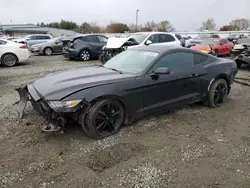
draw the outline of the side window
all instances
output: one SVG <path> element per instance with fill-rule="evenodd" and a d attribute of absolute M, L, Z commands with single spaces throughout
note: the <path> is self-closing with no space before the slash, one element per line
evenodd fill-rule
<path fill-rule="evenodd" d="M 96 43 L 100 43 L 98 36 L 94 36 L 96 35 L 92 36 L 91 37 L 91 42 Z"/>
<path fill-rule="evenodd" d="M 160 42 L 170 42 L 175 41 L 174 37 L 168 34 L 161 34 L 160 37 Z"/>
<path fill-rule="evenodd" d="M 45 38 L 45 36 L 35 36 L 35 40 L 44 40 Z"/>
<path fill-rule="evenodd" d="M 180 36 L 182 35 L 177 34 L 175 35 L 180 41 L 182 37 Z"/>
<path fill-rule="evenodd" d="M 152 35 L 147 39 L 151 41 L 153 42 L 151 43 L 159 43 L 159 35 L 158 34 L 154 34 Z"/>
<path fill-rule="evenodd" d="M 90 36 L 85 36 L 87 37 L 83 37 L 76 39 L 79 40 L 80 40 L 84 42 L 91 42 L 91 40 Z"/>
<path fill-rule="evenodd" d="M 222 43 L 223 45 L 227 43 L 228 42 L 224 39 L 222 39 L 221 41 L 221 45 Z"/>
<path fill-rule="evenodd" d="M 210 38 L 220 38 L 219 35 L 214 34 L 210 36 L 212 37 Z"/>
<path fill-rule="evenodd" d="M 176 52 L 165 56 L 159 60 L 156 64 L 153 69 L 154 70 L 159 67 L 166 67 L 170 69 L 175 69 L 189 67 L 193 66 L 193 53 L 181 52 Z"/>
<path fill-rule="evenodd" d="M 0 40 L 0 45 L 3 45 L 7 43 L 8 42 Z"/>
<path fill-rule="evenodd" d="M 64 42 L 60 39 L 56 40 L 56 43 L 60 43 Z"/>
<path fill-rule="evenodd" d="M 107 39 L 108 40 L 106 37 L 102 36 L 98 36 L 100 42 L 103 43 L 107 43 Z"/>
<path fill-rule="evenodd" d="M 223 39 L 225 45 L 226 43 L 227 45 L 228 41 L 227 39 Z"/>
<path fill-rule="evenodd" d="M 43 36 L 43 39 L 51 39 L 50 36 Z"/>
<path fill-rule="evenodd" d="M 194 64 L 196 65 L 204 63 L 208 61 L 208 57 L 203 55 L 194 53 L 193 56 L 194 54 L 193 59 L 194 57 Z"/>
<path fill-rule="evenodd" d="M 30 40 L 37 40 L 37 37 L 39 36 L 30 36 Z"/>

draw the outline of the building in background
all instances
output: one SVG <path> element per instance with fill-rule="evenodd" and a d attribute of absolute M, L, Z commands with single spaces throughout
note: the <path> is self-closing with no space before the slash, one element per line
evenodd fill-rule
<path fill-rule="evenodd" d="M 73 31 L 62 29 L 55 28 L 43 27 L 32 24 L 10 24 L 8 25 L 1 25 L 1 29 L 0 33 L 2 32 L 5 36 L 16 37 L 21 37 L 32 34 L 49 34 L 53 36 L 54 37 L 64 36 L 68 36 L 78 34 L 74 31 Z"/>

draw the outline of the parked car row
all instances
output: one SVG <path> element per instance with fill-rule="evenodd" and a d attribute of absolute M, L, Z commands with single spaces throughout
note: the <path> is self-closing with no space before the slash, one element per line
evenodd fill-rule
<path fill-rule="evenodd" d="M 20 39 L 10 38 L 9 41 L 13 41 L 20 44 L 25 44 L 31 54 L 47 55 L 58 54 L 62 54 L 65 58 L 70 59 L 78 59 L 83 61 L 87 61 L 93 59 L 99 59 L 104 64 L 110 59 L 116 55 L 129 48 L 132 48 L 137 46 L 160 45 L 192 48 L 192 49 L 217 56 L 225 55 L 229 55 L 232 51 L 235 42 L 230 42 L 228 39 L 220 38 L 219 35 L 213 34 L 201 34 L 194 38 L 188 37 L 183 37 L 177 33 L 155 32 L 138 32 L 136 33 L 129 34 L 124 37 L 114 37 L 108 38 L 107 36 L 98 34 L 92 34 L 76 35 L 68 37 L 62 37 L 54 38 L 50 35 L 42 34 L 29 35 Z M 240 41 L 242 37 L 240 38 L 236 41 Z"/>

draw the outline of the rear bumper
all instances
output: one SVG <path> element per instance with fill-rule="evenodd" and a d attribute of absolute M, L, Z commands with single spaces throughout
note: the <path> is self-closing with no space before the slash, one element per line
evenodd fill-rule
<path fill-rule="evenodd" d="M 18 58 L 19 62 L 26 61 L 29 59 L 30 55 L 29 51 L 27 50 L 26 50 L 21 53 L 19 53 Z"/>
<path fill-rule="evenodd" d="M 62 54 L 65 58 L 69 59 L 70 58 L 78 59 L 79 58 L 78 55 L 79 54 L 76 50 L 72 49 L 63 49 Z"/>

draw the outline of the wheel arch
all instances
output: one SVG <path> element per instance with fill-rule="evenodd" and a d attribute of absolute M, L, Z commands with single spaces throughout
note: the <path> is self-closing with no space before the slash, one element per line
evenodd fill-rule
<path fill-rule="evenodd" d="M 53 54 L 54 50 L 51 46 L 47 46 L 43 48 L 43 52 L 45 53 L 45 49 L 48 48 L 50 48 L 52 51 Z"/>
<path fill-rule="evenodd" d="M 92 56 L 92 51 L 90 47 L 89 47 L 86 46 L 82 48 L 79 52 L 78 56 L 80 57 L 81 52 L 84 50 L 85 50 L 89 51 L 90 55 L 91 58 Z"/>
<path fill-rule="evenodd" d="M 211 86 L 214 82 L 215 81 L 219 79 L 224 79 L 227 83 L 229 89 L 228 90 L 228 94 L 229 94 L 231 86 L 230 85 L 230 81 L 227 75 L 227 74 L 222 73 L 222 74 L 217 75 L 216 77 L 212 79 L 209 85 L 208 90 L 209 91 L 211 87 Z"/>
<path fill-rule="evenodd" d="M 118 101 L 123 107 L 125 114 L 125 120 L 127 120 L 128 116 L 128 111 L 126 106 L 124 102 L 121 98 L 122 97 L 120 97 L 116 95 L 108 94 L 109 95 L 105 95 L 97 97 L 90 101 L 91 106 L 93 106 L 96 102 L 107 99 L 110 99 Z"/>

